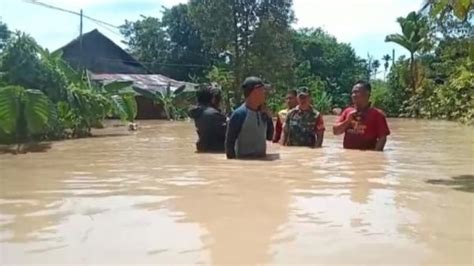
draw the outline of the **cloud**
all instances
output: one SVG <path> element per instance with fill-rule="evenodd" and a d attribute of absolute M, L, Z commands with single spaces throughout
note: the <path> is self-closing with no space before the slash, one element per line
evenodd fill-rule
<path fill-rule="evenodd" d="M 396 22 L 396 18 L 405 15 L 411 11 L 419 9 L 421 5 L 421 0 L 339 0 L 335 1 L 325 0 L 294 0 L 294 8 L 297 19 L 296 27 L 322 27 L 335 36 L 341 41 L 347 42 L 368 34 L 372 35 L 377 34 L 385 34 L 398 31 L 399 27 Z"/>
<path fill-rule="evenodd" d="M 293 0 L 295 13 L 297 20 L 295 27 L 322 27 L 341 41 L 351 43 L 359 55 L 365 57 L 368 51 L 377 58 L 395 48 L 398 54 L 405 52 L 393 44 L 383 42 L 386 34 L 399 32 L 399 27 L 395 19 L 419 8 L 422 0 Z M 0 17 L 13 30 L 19 30 L 29 33 L 42 45 L 51 49 L 55 49 L 65 44 L 77 36 L 79 31 L 79 18 L 75 16 L 26 3 L 22 0 L 0 0 Z M 142 14 L 148 16 L 160 16 L 161 6 L 170 7 L 177 4 L 189 2 L 185 0 L 48 0 L 38 0 L 45 3 L 63 8 L 77 11 L 82 8 L 85 14 L 116 25 L 121 25 L 126 20 L 138 20 Z M 121 36 L 114 30 L 106 29 L 88 20 L 84 20 L 84 32 L 97 28 L 121 46 Z"/>

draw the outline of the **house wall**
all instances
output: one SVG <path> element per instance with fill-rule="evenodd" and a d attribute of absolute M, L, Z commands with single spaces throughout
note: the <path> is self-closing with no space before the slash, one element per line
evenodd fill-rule
<path fill-rule="evenodd" d="M 136 96 L 135 98 L 137 103 L 138 111 L 137 118 L 135 119 L 164 119 L 167 117 L 166 116 L 163 109 L 161 105 L 157 105 L 151 100 L 142 96 Z"/>

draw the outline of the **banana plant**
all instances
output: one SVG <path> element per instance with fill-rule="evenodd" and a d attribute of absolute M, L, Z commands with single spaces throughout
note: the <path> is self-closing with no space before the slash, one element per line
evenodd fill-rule
<path fill-rule="evenodd" d="M 4 136 L 11 136 L 15 137 L 15 142 L 19 143 L 25 141 L 38 134 L 45 133 L 49 130 L 49 124 L 54 116 L 54 109 L 52 104 L 46 95 L 39 90 L 25 89 L 19 86 L 9 86 L 0 88 L 0 130 Z"/>
<path fill-rule="evenodd" d="M 130 89 L 133 82 L 129 81 L 117 81 L 104 85 L 103 89 L 108 96 L 110 97 L 115 114 L 119 116 L 122 121 L 133 123 L 137 115 L 138 109 L 137 104 L 135 99 L 135 95 L 134 90 Z"/>
<path fill-rule="evenodd" d="M 166 118 L 169 120 L 176 119 L 178 115 L 177 101 L 180 95 L 185 91 L 186 85 L 182 85 L 172 92 L 171 88 L 171 84 L 168 84 L 166 88 L 163 90 L 154 91 L 143 89 L 136 87 L 133 88 L 136 92 L 145 97 L 162 106 L 165 112 Z"/>

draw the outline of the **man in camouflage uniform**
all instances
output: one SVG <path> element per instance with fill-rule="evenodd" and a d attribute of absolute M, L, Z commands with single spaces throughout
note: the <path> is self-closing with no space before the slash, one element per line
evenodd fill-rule
<path fill-rule="evenodd" d="M 290 111 L 287 115 L 285 124 L 284 125 L 284 136 L 283 145 L 291 146 L 321 147 L 323 142 L 324 134 L 325 129 L 323 119 L 321 114 L 311 106 L 311 98 L 307 88 L 303 88 L 298 91 L 298 106 Z"/>

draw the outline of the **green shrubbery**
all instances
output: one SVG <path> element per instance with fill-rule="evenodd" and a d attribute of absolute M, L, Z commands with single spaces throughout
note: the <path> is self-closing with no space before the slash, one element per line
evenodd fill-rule
<path fill-rule="evenodd" d="M 100 86 L 91 82 L 86 75 L 75 71 L 62 60 L 60 52 L 50 53 L 42 48 L 29 36 L 22 34 L 10 39 L 0 57 L 0 86 L 0 143 L 22 142 L 35 140 L 58 139 L 70 137 L 82 137 L 90 135 L 91 128 L 101 127 L 103 120 L 109 116 L 116 116 L 125 121 L 133 121 L 137 112 L 133 91 L 122 91 L 121 89 L 129 87 L 131 83 L 113 83 L 106 86 Z"/>

